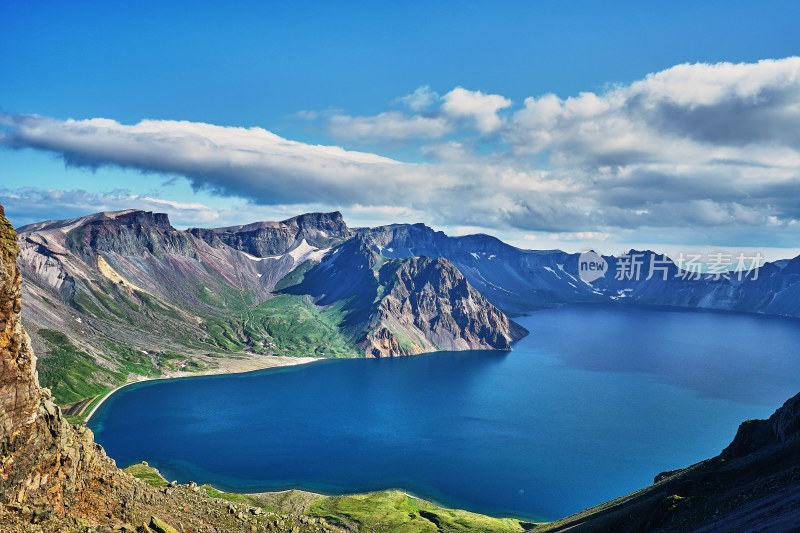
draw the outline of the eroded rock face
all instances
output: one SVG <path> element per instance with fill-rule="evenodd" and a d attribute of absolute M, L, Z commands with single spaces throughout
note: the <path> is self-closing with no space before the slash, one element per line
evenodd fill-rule
<path fill-rule="evenodd" d="M 172 227 L 166 214 L 132 210 L 132 211 L 98 217 L 69 231 L 66 236 L 66 243 L 69 249 L 89 263 L 97 252 L 112 252 L 126 256 L 140 257 L 149 254 L 160 257 L 167 253 L 197 258 L 197 252 L 190 239 L 185 233 L 177 230 Z"/>
<path fill-rule="evenodd" d="M 6 503 L 25 504 L 47 510 L 59 516 L 65 516 L 68 510 L 80 514 L 86 501 L 86 493 L 94 485 L 111 486 L 121 474 L 93 441 L 91 432 L 85 429 L 76 430 L 64 419 L 50 397 L 49 391 L 40 389 L 35 369 L 35 358 L 20 320 L 20 306 L 21 276 L 16 264 L 17 250 L 15 232 L 4 216 L 0 216 L 0 343 L 2 370 L 0 377 L 0 449 L 2 456 L 0 467 L 0 501 Z M 112 509 L 120 503 L 110 499 L 105 505 Z"/>
<path fill-rule="evenodd" d="M 27 336 L 22 328 L 19 320 L 21 307 L 21 275 L 15 263 L 18 253 L 14 229 L 6 219 L 0 205 L 0 357 L 2 357 L 2 374 L 0 378 L 0 405 L 2 408 L 1 419 L 3 435 L 11 435 L 34 415 L 39 396 L 35 371 L 35 360 L 29 346 Z"/>
<path fill-rule="evenodd" d="M 492 349 L 509 350 L 511 343 L 527 334 L 525 330 L 513 322 L 470 285 L 467 280 L 449 260 L 442 258 L 413 257 L 400 262 L 395 269 L 390 264 L 379 271 L 380 284 L 386 288 L 379 302 L 376 322 L 366 336 L 365 347 L 367 355 L 378 357 L 406 355 L 436 350 Z"/>

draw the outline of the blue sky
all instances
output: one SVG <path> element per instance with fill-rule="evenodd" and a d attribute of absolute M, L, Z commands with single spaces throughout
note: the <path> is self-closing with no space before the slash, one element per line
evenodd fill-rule
<path fill-rule="evenodd" d="M 0 12 L 0 200 L 14 225 L 130 206 L 169 212 L 176 226 L 211 226 L 287 217 L 310 209 L 341 210 L 352 225 L 422 221 L 452 233 L 486 231 L 524 247 L 580 249 L 591 245 L 612 253 L 627 246 L 796 248 L 800 242 L 800 147 L 796 140 L 800 124 L 798 4 L 794 2 L 459 2 L 299 2 L 226 4 L 207 2 L 2 2 Z"/>

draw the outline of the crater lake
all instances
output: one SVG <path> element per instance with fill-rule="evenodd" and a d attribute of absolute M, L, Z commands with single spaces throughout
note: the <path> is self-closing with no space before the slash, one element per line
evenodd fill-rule
<path fill-rule="evenodd" d="M 150 381 L 125 387 L 106 399 L 89 422 L 97 440 L 122 467 L 145 459 L 172 481 L 208 483 L 226 491 L 253 492 L 299 488 L 333 495 L 398 488 L 443 505 L 499 516 L 511 516 L 532 520 L 555 519 L 649 485 L 658 472 L 683 467 L 718 454 L 733 438 L 742 420 L 766 417 L 800 389 L 800 322 L 795 319 L 760 315 L 653 309 L 620 305 L 585 304 L 540 311 L 516 320 L 531 332 L 509 352 L 477 351 L 436 353 L 403 358 L 324 360 L 306 365 L 239 374 Z"/>

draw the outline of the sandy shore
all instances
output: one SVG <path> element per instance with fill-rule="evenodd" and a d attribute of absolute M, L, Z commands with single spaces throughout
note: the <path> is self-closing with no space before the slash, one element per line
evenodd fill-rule
<path fill-rule="evenodd" d="M 226 357 L 204 358 L 219 366 L 198 372 L 185 372 L 181 371 L 165 372 L 163 376 L 156 378 L 151 378 L 140 376 L 137 380 L 126 383 L 111 390 L 99 401 L 85 417 L 85 421 L 87 424 L 95 412 L 109 397 L 119 390 L 130 385 L 147 381 L 170 379 L 208 375 L 215 375 L 241 373 L 271 368 L 300 365 L 325 360 L 324 358 L 306 357 L 272 356 L 248 353 L 236 353 Z"/>

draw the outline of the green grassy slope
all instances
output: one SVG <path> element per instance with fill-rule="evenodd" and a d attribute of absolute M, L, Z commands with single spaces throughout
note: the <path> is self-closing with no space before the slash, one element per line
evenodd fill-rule
<path fill-rule="evenodd" d="M 400 491 L 387 491 L 360 495 L 352 495 L 329 497 L 314 504 L 309 511 L 313 516 L 325 518 L 328 522 L 356 527 L 362 531 L 381 531 L 403 533 L 432 532 L 520 532 L 532 525 L 509 518 L 499 519 L 466 511 L 442 508 L 424 500 L 412 497 Z"/>
<path fill-rule="evenodd" d="M 357 495 L 349 495 L 330 497 L 303 491 L 292 490 L 272 493 L 240 494 L 220 491 L 209 485 L 201 485 L 201 489 L 211 497 L 224 499 L 235 503 L 259 507 L 271 512 L 304 514 L 318 518 L 323 518 L 330 523 L 361 531 L 379 531 L 405 533 L 469 532 L 482 533 L 506 533 L 521 532 L 535 525 L 510 518 L 500 519 L 460 510 L 442 508 L 424 500 L 412 497 L 400 491 L 388 491 Z M 140 463 L 127 467 L 125 471 L 155 487 L 167 486 L 167 481 L 153 468 Z"/>

